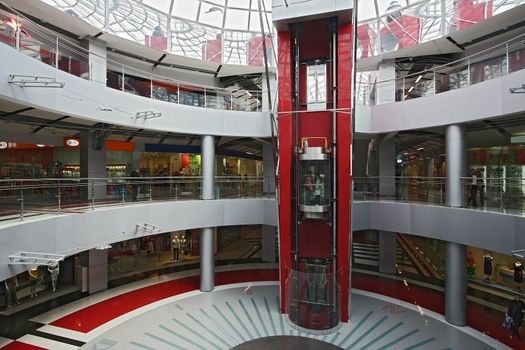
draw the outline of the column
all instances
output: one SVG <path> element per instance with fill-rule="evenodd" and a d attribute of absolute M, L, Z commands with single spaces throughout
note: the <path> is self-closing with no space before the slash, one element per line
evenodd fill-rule
<path fill-rule="evenodd" d="M 387 231 L 379 231 L 379 272 L 381 273 L 396 274 L 396 233 Z"/>
<path fill-rule="evenodd" d="M 450 323 L 456 326 L 465 326 L 467 318 L 467 277 L 466 273 L 467 259 L 467 249 L 465 245 L 453 242 L 446 242 L 445 286 L 445 320 Z"/>
<path fill-rule="evenodd" d="M 463 326 L 466 324 L 467 306 L 467 287 L 466 260 L 467 250 L 465 245 L 453 242 L 446 242 L 445 262 L 445 318 L 447 322 L 457 326 Z M 461 178 L 467 175 L 466 129 L 464 125 L 458 124 L 446 126 L 446 189 L 446 205 L 450 207 L 462 207 L 463 190 L 461 180 Z"/>
<path fill-rule="evenodd" d="M 108 250 L 90 249 L 88 255 L 88 260 L 88 289 L 90 295 L 94 293 L 102 290 L 106 290 L 108 286 Z"/>
<path fill-rule="evenodd" d="M 446 181 L 445 185 L 446 197 L 446 205 L 452 207 L 463 207 L 463 191 L 461 177 L 467 176 L 467 158 L 466 129 L 464 125 L 458 124 L 454 125 L 447 125 L 446 130 L 445 150 L 446 156 Z"/>
<path fill-rule="evenodd" d="M 86 200 L 94 200 L 106 198 L 106 159 L 105 136 L 104 134 L 93 131 L 84 130 L 80 132 L 80 178 L 96 178 L 99 180 L 92 180 L 88 181 L 87 186 L 82 188 L 82 198 Z"/>
<path fill-rule="evenodd" d="M 261 247 L 262 262 L 276 262 L 277 240 L 276 226 L 262 225 L 261 241 L 262 249 Z"/>
<path fill-rule="evenodd" d="M 214 256 L 215 245 L 214 240 L 214 229 L 211 227 L 201 228 L 200 243 L 200 290 L 204 292 L 212 291 L 214 288 L 214 269 L 215 265 Z M 206 135 L 202 136 L 201 149 L 202 194 L 201 196 L 203 200 L 214 200 L 215 162 L 215 143 L 213 136 Z"/>
<path fill-rule="evenodd" d="M 83 48 L 89 50 L 89 53 L 87 62 L 81 62 L 81 77 L 89 79 L 91 81 L 99 83 L 105 86 L 106 85 L 107 63 L 107 46 L 105 41 L 88 35 L 86 38 L 82 39 L 80 43 Z"/>
<path fill-rule="evenodd" d="M 378 75 L 377 96 L 377 104 L 383 104 L 397 101 L 396 100 L 396 83 L 395 79 L 396 77 L 395 64 L 395 60 L 384 60 L 379 65 Z"/>
<path fill-rule="evenodd" d="M 391 139 L 386 140 L 379 141 L 379 191 L 381 199 L 393 199 L 395 196 L 395 142 Z"/>
<path fill-rule="evenodd" d="M 275 173 L 274 158 L 273 160 L 274 154 L 273 145 L 267 143 L 263 143 L 263 192 L 265 196 L 275 196 Z"/>

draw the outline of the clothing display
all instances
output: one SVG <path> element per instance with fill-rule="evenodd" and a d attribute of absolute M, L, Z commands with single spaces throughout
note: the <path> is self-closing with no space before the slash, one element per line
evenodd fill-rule
<path fill-rule="evenodd" d="M 518 283 L 522 283 L 523 281 L 523 265 L 519 261 L 514 263 L 514 282 Z"/>
<path fill-rule="evenodd" d="M 487 254 L 486 253 L 483 257 L 484 261 L 484 274 L 488 276 L 488 275 L 492 275 L 492 273 L 493 269 L 492 264 L 493 257 L 491 255 Z"/>

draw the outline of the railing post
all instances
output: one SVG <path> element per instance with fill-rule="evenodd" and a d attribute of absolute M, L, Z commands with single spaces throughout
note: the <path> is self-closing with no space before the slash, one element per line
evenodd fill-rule
<path fill-rule="evenodd" d="M 57 35 L 56 40 L 56 44 L 55 61 L 55 68 L 58 69 L 59 67 L 59 38 Z"/>
<path fill-rule="evenodd" d="M 153 84 L 152 75 L 150 75 L 150 98 L 153 99 Z"/>
<path fill-rule="evenodd" d="M 121 184 L 121 190 L 120 188 L 121 196 L 121 205 L 124 205 L 125 203 L 125 192 L 126 188 L 125 184 Z"/>
<path fill-rule="evenodd" d="M 504 211 L 503 198 L 503 193 L 504 185 L 503 187 L 503 182 L 504 181 L 500 182 L 500 212 L 503 212 Z"/>
<path fill-rule="evenodd" d="M 57 194 L 58 202 L 58 212 L 56 213 L 61 214 L 61 192 L 60 181 L 58 184 L 58 190 Z"/>
<path fill-rule="evenodd" d="M 20 202 L 20 221 L 23 221 L 24 217 L 24 204 L 23 187 L 23 183 L 24 182 L 20 181 L 20 198 L 18 199 Z"/>
<path fill-rule="evenodd" d="M 180 104 L 180 85 L 178 81 L 177 84 L 177 104 Z"/>
<path fill-rule="evenodd" d="M 471 80 L 470 64 L 470 58 L 471 57 L 467 58 L 467 86 L 470 86 L 471 83 L 470 78 Z"/>
<path fill-rule="evenodd" d="M 122 78 L 121 87 L 122 91 L 125 91 L 125 73 L 124 66 L 122 66 Z"/>
<path fill-rule="evenodd" d="M 95 185 L 94 180 L 91 180 L 92 184 L 91 185 L 91 209 L 94 210 L 95 204 Z M 90 181 L 89 179 L 87 184 L 89 187 L 89 181 Z"/>
<path fill-rule="evenodd" d="M 402 101 L 406 100 L 405 99 L 405 77 L 403 77 L 402 80 Z"/>
<path fill-rule="evenodd" d="M 207 108 L 207 90 L 208 89 L 204 88 L 204 108 Z"/>
<path fill-rule="evenodd" d="M 433 90 L 433 94 L 435 95 L 437 94 L 437 90 L 436 81 L 437 83 L 436 76 L 436 71 L 434 68 L 433 73 L 433 84 L 434 86 Z"/>
<path fill-rule="evenodd" d="M 231 91 L 230 94 L 230 110 L 233 110 L 233 91 Z"/>
<path fill-rule="evenodd" d="M 20 21 L 19 16 L 17 13 L 16 20 L 16 25 L 15 42 L 16 50 L 19 51 L 20 51 Z"/>
<path fill-rule="evenodd" d="M 152 199 L 152 187 L 151 178 L 149 178 L 149 200 L 151 203 Z"/>
<path fill-rule="evenodd" d="M 510 67 L 509 52 L 509 45 L 507 42 L 506 47 L 506 75 L 508 75 L 510 71 Z"/>

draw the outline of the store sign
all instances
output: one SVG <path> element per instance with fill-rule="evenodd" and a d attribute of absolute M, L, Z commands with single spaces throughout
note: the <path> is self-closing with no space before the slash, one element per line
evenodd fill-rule
<path fill-rule="evenodd" d="M 131 152 L 135 150 L 135 145 L 133 142 L 117 141 L 113 141 L 109 140 L 107 141 L 106 142 L 106 150 L 111 151 L 127 151 Z"/>
<path fill-rule="evenodd" d="M 76 138 L 70 138 L 66 137 L 65 139 L 64 137 L 64 147 L 71 148 L 79 148 L 80 146 L 80 139 Z"/>

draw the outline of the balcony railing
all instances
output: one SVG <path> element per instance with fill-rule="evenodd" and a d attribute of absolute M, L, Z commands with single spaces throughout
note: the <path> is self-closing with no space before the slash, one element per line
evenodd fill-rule
<path fill-rule="evenodd" d="M 210 86 L 198 85 L 194 83 L 176 80 L 160 73 L 154 73 L 136 68 L 112 58 L 108 49 L 108 57 L 103 57 L 82 47 L 68 38 L 59 35 L 16 12 L 9 12 L 0 10 L 0 42 L 6 44 L 39 61 L 76 76 L 105 85 L 108 87 L 144 97 L 167 102 L 213 109 L 258 112 L 263 111 L 263 100 L 265 96 L 261 90 L 248 90 L 240 88 L 221 88 Z M 90 58 L 106 62 L 107 74 L 102 78 L 93 77 Z M 169 73 L 169 67 L 163 67 L 164 71 Z"/>
<path fill-rule="evenodd" d="M 446 178 L 442 177 L 354 177 L 353 196 L 354 201 L 389 201 L 446 206 L 446 195 L 445 188 Z M 470 177 L 461 178 L 462 188 L 463 207 L 498 212 L 523 215 L 525 206 L 525 178 L 478 178 L 474 188 Z"/>
<path fill-rule="evenodd" d="M 446 64 L 438 66 L 400 78 L 377 81 L 377 71 L 357 72 L 356 97 L 356 103 L 363 105 L 376 105 L 407 100 L 437 94 L 470 86 L 485 81 L 504 76 L 520 70 L 525 69 L 525 34 L 521 34 L 509 40 L 477 53 Z"/>
<path fill-rule="evenodd" d="M 17 219 L 22 220 L 27 217 L 42 214 L 69 214 L 82 213 L 104 207 L 161 201 L 201 200 L 201 189 L 202 177 L 193 176 L 191 177 L 125 177 L 103 178 L 17 179 L 6 179 L 0 180 L 0 220 Z M 217 176 L 215 180 L 215 199 L 256 198 L 271 198 L 275 196 L 272 187 L 273 179 L 267 179 L 257 176 Z"/>

